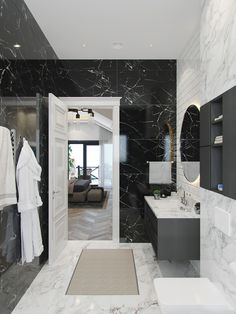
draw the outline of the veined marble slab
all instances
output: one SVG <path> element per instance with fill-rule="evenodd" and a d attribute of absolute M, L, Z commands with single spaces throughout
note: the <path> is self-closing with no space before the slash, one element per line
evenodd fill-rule
<path fill-rule="evenodd" d="M 16 307 L 12 314 L 40 314 L 44 313 L 53 314 L 135 314 L 161 314 L 158 304 L 153 282 L 154 279 L 160 277 L 197 277 L 198 275 L 189 262 L 173 262 L 165 261 L 157 262 L 153 249 L 150 243 L 114 243 L 111 241 L 68 241 L 67 247 L 61 253 L 54 265 L 45 265 Z M 66 295 L 66 291 L 82 250 L 85 249 L 132 249 L 133 251 L 136 270 L 139 288 L 139 295 L 125 295 L 121 296 L 117 295 L 107 296 Z"/>
<path fill-rule="evenodd" d="M 156 200 L 155 200 L 153 196 L 145 196 L 145 199 L 149 206 L 152 210 L 155 215 L 158 219 L 177 219 L 175 218 L 182 219 L 180 218 L 200 219 L 200 215 L 196 214 L 193 208 L 191 211 L 188 211 L 188 207 L 186 207 L 181 203 L 179 198 L 175 197 L 169 197 L 164 199 Z M 181 207 L 187 209 L 185 210 L 181 209 Z"/>

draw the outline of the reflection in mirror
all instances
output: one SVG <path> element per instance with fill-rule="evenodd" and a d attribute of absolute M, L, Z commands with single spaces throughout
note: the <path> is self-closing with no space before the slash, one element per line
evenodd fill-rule
<path fill-rule="evenodd" d="M 199 175 L 200 159 L 200 113 L 198 107 L 194 105 L 190 105 L 187 109 L 185 113 L 182 125 L 180 143 L 181 159 L 183 171 L 186 178 L 189 182 L 193 182 L 197 179 Z"/>
<path fill-rule="evenodd" d="M 164 141 L 164 161 L 173 161 L 174 159 L 174 133 L 172 127 L 168 124 L 170 123 L 165 123 L 163 127 L 163 132 L 164 138 L 163 143 Z"/>

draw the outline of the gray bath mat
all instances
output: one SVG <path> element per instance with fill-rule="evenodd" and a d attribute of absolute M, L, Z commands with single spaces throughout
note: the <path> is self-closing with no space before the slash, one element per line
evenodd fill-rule
<path fill-rule="evenodd" d="M 136 272 L 134 261 L 133 252 L 131 249 L 84 249 L 81 254 L 75 269 L 67 291 L 67 295 L 138 295 L 139 293 Z"/>

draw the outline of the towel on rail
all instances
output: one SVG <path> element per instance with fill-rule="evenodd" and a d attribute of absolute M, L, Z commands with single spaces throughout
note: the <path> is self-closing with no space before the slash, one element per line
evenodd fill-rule
<path fill-rule="evenodd" d="M 149 164 L 149 183 L 152 184 L 168 184 L 172 183 L 171 174 L 171 162 L 166 162 L 160 161 L 162 162 L 154 161 L 150 161 Z"/>
<path fill-rule="evenodd" d="M 10 132 L 7 128 L 0 126 L 0 211 L 6 206 L 12 205 L 17 203 L 16 193 L 15 170 L 12 147 L 11 141 Z"/>

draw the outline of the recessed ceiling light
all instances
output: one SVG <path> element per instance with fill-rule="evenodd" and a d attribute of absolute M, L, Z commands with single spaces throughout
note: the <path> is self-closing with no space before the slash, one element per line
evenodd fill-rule
<path fill-rule="evenodd" d="M 121 42 L 113 42 L 112 44 L 112 48 L 115 49 L 122 49 L 123 47 L 123 43 Z"/>
<path fill-rule="evenodd" d="M 153 46 L 152 42 L 149 46 L 150 46 L 151 49 Z"/>
<path fill-rule="evenodd" d="M 15 48 L 20 48 L 21 46 L 21 45 L 17 43 L 13 45 Z"/>
<path fill-rule="evenodd" d="M 83 42 L 82 47 L 85 48 L 86 46 L 85 42 L 84 44 Z"/>

